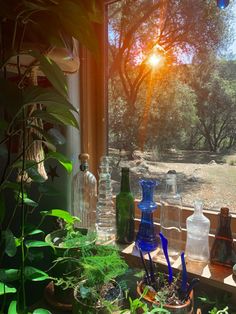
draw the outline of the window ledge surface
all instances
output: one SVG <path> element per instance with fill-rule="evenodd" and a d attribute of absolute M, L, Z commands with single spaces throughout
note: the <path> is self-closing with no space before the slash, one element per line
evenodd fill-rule
<path fill-rule="evenodd" d="M 193 261 L 186 259 L 186 265 L 188 273 L 190 277 L 200 277 L 201 283 L 205 283 L 211 286 L 227 291 L 236 295 L 236 276 L 233 276 L 232 272 L 232 268 L 213 264 Z M 121 249 L 121 253 L 127 262 L 131 267 L 138 267 L 142 266 L 138 251 L 133 243 L 125 248 Z M 158 264 L 158 268 L 162 271 L 167 271 L 167 265 L 164 256 L 159 248 L 156 250 L 150 253 L 154 262 Z M 176 258 L 171 258 L 171 264 L 174 271 L 181 270 L 181 260 L 180 256 Z M 148 259 L 148 254 L 144 255 L 145 259 Z"/>

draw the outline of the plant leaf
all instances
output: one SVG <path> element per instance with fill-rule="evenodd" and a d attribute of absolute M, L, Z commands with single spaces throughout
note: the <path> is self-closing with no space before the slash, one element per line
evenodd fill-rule
<path fill-rule="evenodd" d="M 72 171 L 72 162 L 65 156 L 61 153 L 57 152 L 49 152 L 46 156 L 47 159 L 50 158 L 56 159 L 67 171 L 69 173 L 73 172 Z"/>
<path fill-rule="evenodd" d="M 61 0 L 58 6 L 54 6 L 54 9 L 59 16 L 65 30 L 75 38 L 78 39 L 81 44 L 86 46 L 93 54 L 98 54 L 98 41 L 91 23 L 88 13 L 88 11 L 82 3 L 65 0 Z M 78 22 L 79 19 L 79 24 Z"/>
<path fill-rule="evenodd" d="M 18 269 L 0 269 L 0 281 L 5 283 L 15 281 L 19 279 L 20 274 L 20 270 Z"/>
<path fill-rule="evenodd" d="M 50 246 L 50 247 L 52 246 L 48 243 L 43 241 L 33 240 L 26 240 L 25 243 L 26 247 L 29 248 L 42 247 L 46 247 Z"/>
<path fill-rule="evenodd" d="M 29 198 L 28 197 L 26 193 L 23 193 L 23 198 L 24 204 L 25 204 L 32 207 L 37 207 L 38 205 L 38 203 L 33 200 Z M 16 196 L 18 199 L 18 195 L 21 200 L 22 198 L 22 193 L 17 192 L 16 195 Z"/>
<path fill-rule="evenodd" d="M 53 314 L 51 312 L 45 309 L 39 308 L 35 310 L 34 310 L 33 314 Z"/>
<path fill-rule="evenodd" d="M 45 121 L 49 122 L 53 124 L 65 126 L 65 125 L 74 127 L 79 128 L 78 123 L 76 119 L 72 113 L 69 110 L 65 116 L 63 113 L 52 113 L 45 111 L 41 111 L 37 110 L 31 115 L 33 116 L 41 119 Z"/>
<path fill-rule="evenodd" d="M 64 73 L 54 61 L 48 57 L 41 54 L 37 51 L 33 51 L 29 53 L 38 60 L 40 64 L 40 68 L 57 91 L 63 95 L 65 97 L 67 97 L 67 93 L 68 91 L 67 86 L 67 82 Z"/>
<path fill-rule="evenodd" d="M 45 182 L 47 180 L 39 173 L 38 169 L 38 165 L 35 165 L 34 163 L 34 165 L 26 169 L 26 171 L 29 176 L 34 182 L 41 183 Z"/>
<path fill-rule="evenodd" d="M 4 189 L 10 189 L 15 191 L 19 191 L 20 189 L 20 183 L 13 182 L 9 181 L 6 181 L 1 187 L 2 191 Z"/>
<path fill-rule="evenodd" d="M 25 269 L 25 276 L 27 280 L 36 281 L 42 281 L 50 278 L 48 274 L 41 270 L 30 266 L 26 266 Z"/>
<path fill-rule="evenodd" d="M 28 235 L 31 235 L 42 234 L 40 233 L 44 234 L 44 231 L 40 229 L 36 229 L 28 233 Z"/>
<path fill-rule="evenodd" d="M 8 314 L 18 314 L 17 311 L 17 301 L 14 300 L 12 301 L 11 302 L 8 309 Z"/>
<path fill-rule="evenodd" d="M 53 210 L 46 211 L 42 211 L 41 214 L 45 216 L 51 216 L 63 219 L 65 222 L 70 224 L 74 222 L 74 217 L 68 212 L 64 210 L 58 209 L 51 209 Z"/>
<path fill-rule="evenodd" d="M 7 285 L 2 282 L 0 282 L 0 295 L 2 295 L 10 293 L 16 293 L 17 290 L 15 289 L 17 288 L 11 287 Z M 4 287 L 5 285 L 5 289 Z"/>
<path fill-rule="evenodd" d="M 24 105 L 28 105 L 36 103 L 39 103 L 44 105 L 47 107 L 55 107 L 57 111 L 58 107 L 59 108 L 65 112 L 69 110 L 73 111 L 78 112 L 76 108 L 63 96 L 55 90 L 51 88 L 45 88 L 38 86 L 28 86 L 23 92 L 23 101 Z"/>
<path fill-rule="evenodd" d="M 11 257 L 15 256 L 17 249 L 14 235 L 13 234 L 10 229 L 8 229 L 3 232 L 3 236 L 5 240 L 5 253 L 10 257 Z"/>

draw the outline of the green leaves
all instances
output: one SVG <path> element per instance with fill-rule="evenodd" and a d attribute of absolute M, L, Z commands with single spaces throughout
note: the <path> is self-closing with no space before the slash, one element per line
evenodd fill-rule
<path fill-rule="evenodd" d="M 43 281 L 50 278 L 49 275 L 41 270 L 38 269 L 30 266 L 26 266 L 28 267 L 25 267 L 25 276 L 27 280 L 36 281 Z"/>
<path fill-rule="evenodd" d="M 28 86 L 23 92 L 23 103 L 24 105 L 28 105 L 38 103 L 42 104 L 48 107 L 63 108 L 64 108 L 65 111 L 70 110 L 77 112 L 77 111 L 73 105 L 62 95 L 59 92 L 52 88 L 43 88 L 39 86 Z"/>
<path fill-rule="evenodd" d="M 18 314 L 17 309 L 17 301 L 14 300 L 12 301 L 11 302 L 8 309 L 8 314 Z"/>
<path fill-rule="evenodd" d="M 13 234 L 10 229 L 6 229 L 8 230 L 2 232 L 3 237 L 5 241 L 5 253 L 10 257 L 11 257 L 15 256 L 17 249 L 15 238 Z"/>
<path fill-rule="evenodd" d="M 40 68 L 57 91 L 63 95 L 65 97 L 67 97 L 67 84 L 66 79 L 63 73 L 55 62 L 49 58 L 43 55 L 36 51 L 32 51 L 30 54 L 38 60 L 40 65 Z"/>
<path fill-rule="evenodd" d="M 23 200 L 24 204 L 29 206 L 32 207 L 37 207 L 38 205 L 38 203 L 28 197 L 27 193 L 24 192 L 23 195 Z M 20 192 L 16 194 L 16 198 L 18 198 L 19 197 L 21 201 L 22 197 L 22 193 Z"/>
<path fill-rule="evenodd" d="M 80 43 L 85 46 L 96 55 L 98 54 L 98 41 L 91 23 L 89 13 L 85 6 L 84 6 L 82 1 L 78 1 L 74 2 L 75 1 L 61 0 L 58 5 L 53 8 L 54 12 L 58 15 L 61 21 L 66 32 L 71 36 L 79 40 Z"/>
<path fill-rule="evenodd" d="M 16 293 L 16 289 L 15 288 L 5 284 L 2 282 L 0 282 L 0 295 L 2 295 L 10 293 Z"/>
<path fill-rule="evenodd" d="M 71 224 L 73 224 L 75 220 L 75 217 L 73 216 L 68 212 L 64 210 L 58 209 L 54 209 L 50 210 L 46 212 L 47 211 L 42 211 L 41 214 L 45 216 L 51 216 L 63 219 L 66 223 Z"/>
<path fill-rule="evenodd" d="M 33 314 L 52 314 L 52 313 L 45 309 L 39 308 L 35 310 L 34 310 Z"/>
<path fill-rule="evenodd" d="M 4 283 L 12 282 L 18 280 L 20 275 L 20 270 L 18 269 L 0 269 L 0 281 Z"/>
<path fill-rule="evenodd" d="M 52 246 L 48 243 L 43 241 L 35 240 L 26 240 L 25 243 L 26 247 L 29 248 L 43 247 L 47 247 L 50 246 L 50 247 Z"/>
<path fill-rule="evenodd" d="M 72 162 L 66 157 L 62 154 L 58 152 L 49 152 L 46 156 L 47 159 L 50 158 L 56 159 L 67 171 L 69 173 L 71 173 L 72 169 Z"/>

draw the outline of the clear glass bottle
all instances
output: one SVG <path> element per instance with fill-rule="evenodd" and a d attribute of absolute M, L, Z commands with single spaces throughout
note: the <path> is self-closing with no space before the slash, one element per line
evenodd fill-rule
<path fill-rule="evenodd" d="M 218 215 L 218 226 L 216 232 L 215 238 L 211 249 L 210 255 L 210 259 L 211 263 L 216 264 L 232 267 L 236 262 L 236 249 L 233 240 L 231 229 L 231 216 L 229 213 L 229 209 L 225 207 L 223 207 Z"/>
<path fill-rule="evenodd" d="M 179 255 L 181 248 L 181 225 L 182 203 L 182 199 L 180 195 L 177 190 L 177 183 L 176 174 L 175 170 L 170 170 L 166 175 L 166 185 L 165 192 L 161 196 L 161 212 L 160 219 L 161 231 L 163 235 L 167 238 L 168 242 L 168 250 L 169 256 L 174 256 Z"/>
<path fill-rule="evenodd" d="M 89 170 L 88 163 L 89 155 L 84 153 L 79 155 L 79 159 L 81 163 L 79 172 L 75 175 L 72 181 L 72 193 L 71 200 L 72 214 L 80 218 L 81 222 L 78 223 L 78 227 L 89 229 L 90 231 L 95 230 L 96 216 L 97 191 L 97 182 L 96 178 Z"/>
<path fill-rule="evenodd" d="M 203 208 L 203 202 L 200 200 L 194 200 L 194 213 L 186 219 L 187 236 L 186 249 L 186 254 L 189 259 L 198 261 L 207 262 L 209 259 L 209 239 L 208 239 L 210 227 L 210 222 L 208 218 L 204 216 L 202 212 Z"/>
<path fill-rule="evenodd" d="M 115 205 L 113 201 L 112 189 L 111 180 L 111 168 L 109 164 L 109 157 L 103 156 L 101 159 L 99 170 L 98 198 L 96 210 L 96 227 L 98 239 L 99 242 L 105 242 L 114 243 L 116 236 L 116 214 Z"/>
<path fill-rule="evenodd" d="M 121 186 L 120 193 L 116 197 L 116 216 L 117 242 L 125 244 L 134 242 L 134 198 L 132 194 L 130 189 L 129 174 L 129 167 L 123 167 L 121 171 L 122 172 L 121 179 Z"/>

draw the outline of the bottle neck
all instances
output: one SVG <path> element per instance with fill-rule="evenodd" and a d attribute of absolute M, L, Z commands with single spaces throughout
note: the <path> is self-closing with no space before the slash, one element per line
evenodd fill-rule
<path fill-rule="evenodd" d="M 194 214 L 197 215 L 202 215 L 203 207 L 203 202 L 199 200 L 195 200 L 194 203 Z"/>
<path fill-rule="evenodd" d="M 82 162 L 80 166 L 80 170 L 84 172 L 88 170 L 88 163 L 86 162 Z"/>
<path fill-rule="evenodd" d="M 177 194 L 177 187 L 176 180 L 167 180 L 166 185 L 166 193 Z"/>
<path fill-rule="evenodd" d="M 129 177 L 129 173 L 122 173 L 121 182 L 121 192 L 130 192 L 130 186 Z"/>
<path fill-rule="evenodd" d="M 219 214 L 219 221 L 217 230 L 216 235 L 216 236 L 220 236 L 232 239 L 231 224 L 231 216 L 225 216 L 221 214 Z"/>

